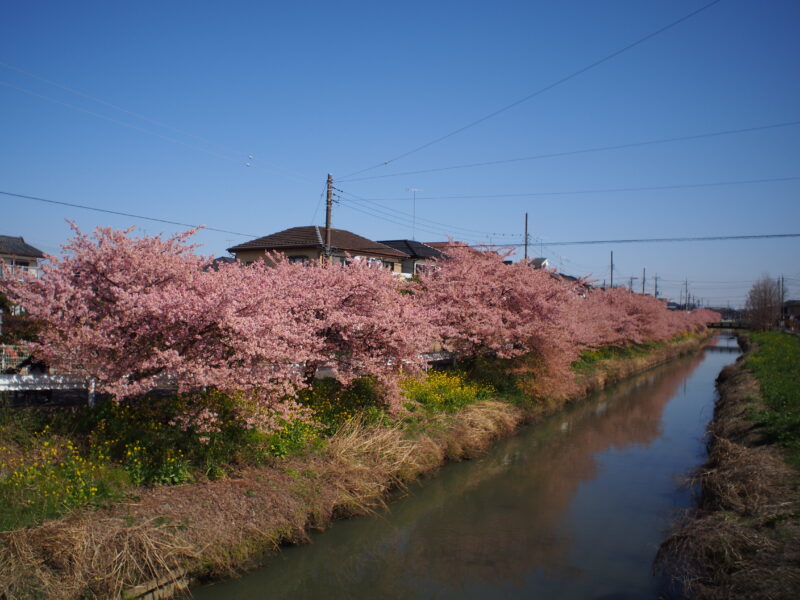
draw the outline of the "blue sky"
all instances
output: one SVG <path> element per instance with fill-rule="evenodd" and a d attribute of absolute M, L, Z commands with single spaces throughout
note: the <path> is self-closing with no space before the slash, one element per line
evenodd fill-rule
<path fill-rule="evenodd" d="M 293 226 L 325 222 L 321 194 L 329 171 L 342 192 L 334 210 L 333 225 L 376 239 L 411 238 L 412 188 L 417 188 L 415 238 L 424 242 L 454 238 L 497 243 L 522 242 L 524 213 L 529 212 L 532 255 L 543 255 L 564 272 L 608 280 L 610 250 L 615 252 L 615 282 L 647 272 L 649 292 L 658 273 L 662 295 L 675 298 L 687 277 L 691 293 L 714 305 L 740 305 L 751 283 L 765 273 L 785 276 L 791 297 L 800 297 L 800 238 L 712 242 L 548 246 L 548 242 L 639 238 L 800 233 L 800 125 L 588 153 L 573 151 L 800 121 L 800 4 L 791 0 L 762 2 L 725 0 L 602 64 L 443 141 L 356 176 L 347 175 L 383 163 L 505 107 L 704 6 L 707 1 L 412 2 L 32 2 L 0 2 L 0 190 L 259 236 Z M 174 231 L 181 227 L 0 195 L 0 234 L 18 235 L 51 254 L 71 235 L 65 219 L 75 220 L 82 229 L 135 226 L 149 234 Z M 203 253 L 217 255 L 248 237 L 205 230 L 196 236 Z M 555 153 L 565 156 L 403 175 L 394 174 Z M 710 183 L 727 185 L 622 191 Z"/>

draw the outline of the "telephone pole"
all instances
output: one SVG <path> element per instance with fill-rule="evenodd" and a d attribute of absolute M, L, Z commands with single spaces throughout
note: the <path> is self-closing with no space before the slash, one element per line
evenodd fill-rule
<path fill-rule="evenodd" d="M 685 281 L 685 305 L 684 310 L 688 311 L 689 300 L 688 283 L 688 278 L 686 278 Z"/>
<path fill-rule="evenodd" d="M 526 211 L 525 215 L 524 242 L 524 258 L 527 266 L 528 260 L 528 238 L 529 240 L 528 231 L 528 214 Z"/>
<path fill-rule="evenodd" d="M 645 293 L 645 283 L 646 279 L 645 276 L 646 272 L 645 268 L 643 268 L 642 283 L 642 295 L 646 294 Z"/>
<path fill-rule="evenodd" d="M 327 176 L 326 210 L 325 239 L 325 256 L 326 258 L 330 257 L 331 251 L 331 220 L 333 196 L 333 181 L 332 176 L 329 172 Z"/>
<path fill-rule="evenodd" d="M 612 288 L 613 290 L 614 284 L 613 276 L 614 274 L 614 260 L 613 251 L 611 251 L 610 256 L 610 288 Z"/>
<path fill-rule="evenodd" d="M 658 298 L 658 275 L 655 275 L 654 281 L 655 283 L 654 297 L 657 298 Z"/>

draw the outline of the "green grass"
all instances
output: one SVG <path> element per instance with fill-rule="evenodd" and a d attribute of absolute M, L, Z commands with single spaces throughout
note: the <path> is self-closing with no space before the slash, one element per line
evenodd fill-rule
<path fill-rule="evenodd" d="M 789 462 L 800 467 L 800 339 L 794 336 L 779 332 L 752 333 L 752 340 L 756 343 L 758 348 L 746 361 L 746 367 L 751 370 L 759 382 L 766 408 L 754 413 L 754 417 L 765 429 L 770 440 L 786 448 L 789 454 Z"/>

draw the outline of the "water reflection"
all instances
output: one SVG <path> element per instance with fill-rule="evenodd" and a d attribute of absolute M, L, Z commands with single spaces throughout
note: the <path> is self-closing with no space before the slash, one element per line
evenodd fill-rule
<path fill-rule="evenodd" d="M 659 583 L 650 576 L 650 563 L 672 509 L 688 503 L 686 492 L 679 490 L 673 477 L 700 463 L 701 439 L 713 400 L 713 378 L 735 355 L 716 352 L 674 362 L 629 380 L 501 444 L 483 459 L 448 466 L 435 478 L 414 487 L 384 515 L 339 523 L 308 547 L 289 548 L 265 568 L 242 579 L 196 591 L 196 598 L 527 598 L 533 595 L 585 598 L 656 597 Z"/>

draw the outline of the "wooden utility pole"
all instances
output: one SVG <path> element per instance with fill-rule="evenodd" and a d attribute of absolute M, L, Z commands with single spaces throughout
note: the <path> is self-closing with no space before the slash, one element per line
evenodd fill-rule
<path fill-rule="evenodd" d="M 688 311 L 689 301 L 688 282 L 688 278 L 686 278 L 685 281 L 685 305 L 684 309 Z"/>
<path fill-rule="evenodd" d="M 645 281 L 646 281 L 645 277 L 646 273 L 646 269 L 644 268 L 643 267 L 642 286 L 642 295 L 646 294 L 645 293 Z"/>
<path fill-rule="evenodd" d="M 326 212 L 325 237 L 325 256 L 326 258 L 330 257 L 331 251 L 331 220 L 332 212 L 333 190 L 333 181 L 332 176 L 329 172 L 327 176 Z"/>
<path fill-rule="evenodd" d="M 613 251 L 611 251 L 610 256 L 610 288 L 612 288 L 613 290 L 614 284 L 613 276 L 614 274 L 614 260 Z"/>
<path fill-rule="evenodd" d="M 528 214 L 526 211 L 525 215 L 524 242 L 524 255 L 525 263 L 528 264 Z"/>
<path fill-rule="evenodd" d="M 654 281 L 655 283 L 654 297 L 657 298 L 658 298 L 658 275 L 655 275 Z"/>

